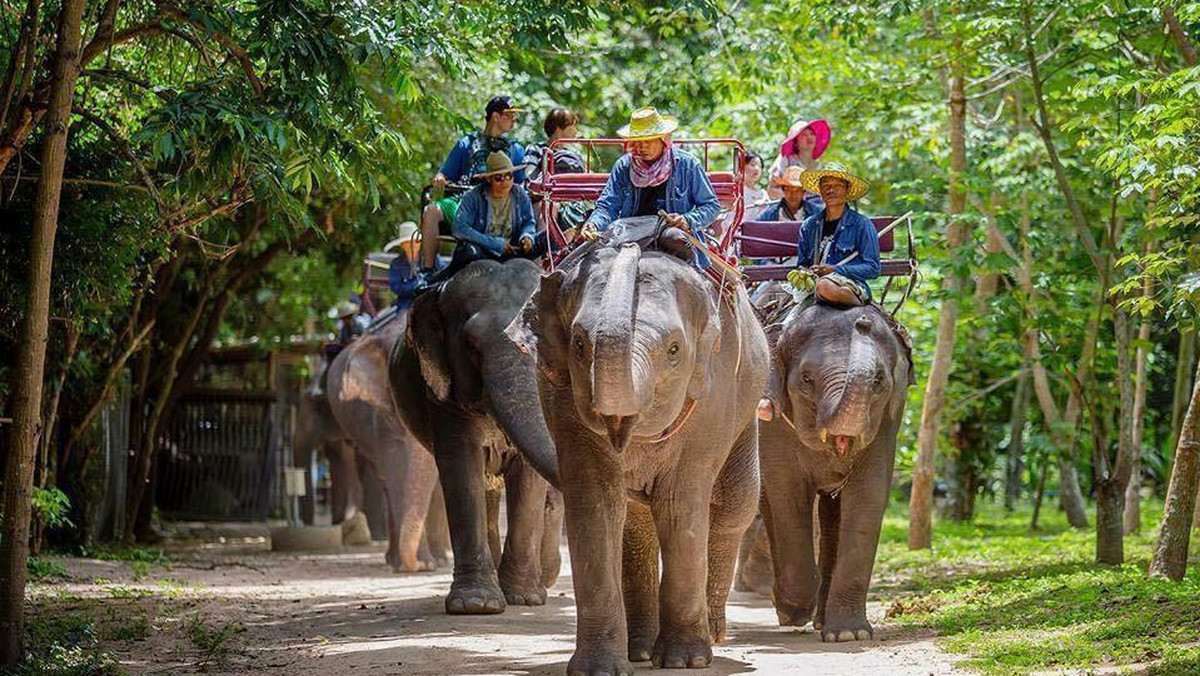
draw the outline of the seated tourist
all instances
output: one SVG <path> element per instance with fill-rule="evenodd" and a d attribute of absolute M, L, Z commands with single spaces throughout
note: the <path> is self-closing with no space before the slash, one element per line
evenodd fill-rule
<path fill-rule="evenodd" d="M 820 197 L 806 191 L 801 181 L 802 169 L 796 165 L 788 168 L 783 177 L 775 183 L 783 189 L 783 197 L 777 201 L 769 205 L 758 215 L 756 220 L 765 221 L 802 221 L 820 212 L 825 206 Z"/>
<path fill-rule="evenodd" d="M 515 184 L 514 174 L 520 170 L 505 152 L 493 152 L 487 157 L 486 170 L 476 174 L 483 182 L 464 194 L 457 210 L 452 232 L 458 242 L 450 265 L 441 277 L 448 277 L 472 261 L 484 258 L 505 260 L 516 257 L 532 257 L 536 225 L 529 196 L 523 187 Z"/>
<path fill-rule="evenodd" d="M 803 171 L 801 181 L 806 190 L 819 193 L 824 201 L 824 209 L 805 220 L 799 230 L 797 254 L 799 266 L 806 267 L 818 277 L 815 292 L 818 301 L 843 306 L 854 306 L 868 304 L 872 297 L 867 281 L 879 277 L 881 268 L 879 238 L 871 220 L 849 205 L 864 195 L 870 187 L 866 181 L 840 168 Z"/>
<path fill-rule="evenodd" d="M 567 145 L 551 146 L 556 140 L 578 138 L 579 118 L 577 114 L 567 108 L 555 107 L 547 115 L 542 126 L 547 138 L 545 142 L 532 143 L 524 149 L 526 162 L 529 167 L 529 182 L 540 181 L 549 170 L 556 175 L 571 173 L 582 173 L 586 171 L 586 162 L 577 149 Z M 557 223 L 560 232 L 579 228 L 592 206 L 590 201 L 553 202 L 548 214 Z M 544 254 L 552 249 L 548 231 L 543 229 L 538 234 L 535 241 L 535 250 L 540 254 Z M 531 195 L 539 221 L 544 217 L 538 194 Z M 540 227 L 545 228 L 547 224 L 539 222 Z"/>
<path fill-rule="evenodd" d="M 818 168 L 818 161 L 830 143 L 832 130 L 823 118 L 810 121 L 800 120 L 793 124 L 781 145 L 779 154 L 771 166 L 769 172 L 770 181 L 768 191 L 772 198 L 777 199 L 782 196 L 782 188 L 776 182 L 782 178 L 789 167 L 797 166 L 802 170 Z"/>
<path fill-rule="evenodd" d="M 451 182 L 470 182 L 483 170 L 488 157 L 492 152 L 502 152 L 509 156 L 513 164 L 523 168 L 524 152 L 520 145 L 504 136 L 514 128 L 521 109 L 514 106 L 509 96 L 496 96 L 491 99 L 485 109 L 485 125 L 482 130 L 470 132 L 454 145 L 438 173 L 432 180 L 432 188 L 438 192 Z M 429 203 L 422 212 L 420 264 L 422 280 L 432 276 L 436 263 L 438 237 L 443 226 L 455 223 L 460 196 L 447 196 Z M 524 171 L 518 171 L 514 179 L 518 184 L 524 181 Z"/>
<path fill-rule="evenodd" d="M 675 118 L 661 114 L 651 106 L 632 112 L 630 123 L 616 132 L 628 141 L 628 152 L 616 161 L 594 210 L 583 227 L 583 234 L 590 238 L 619 218 L 655 215 L 663 211 L 668 229 L 659 237 L 659 245 L 669 252 L 682 256 L 691 251 L 690 245 L 683 233 L 690 232 L 695 239 L 703 241 L 705 230 L 717 216 L 721 207 L 701 162 L 692 155 L 671 145 L 669 136 L 680 126 Z M 696 252 L 699 264 L 706 265 L 708 260 L 702 252 Z M 568 242 L 575 233 L 568 231 Z"/>

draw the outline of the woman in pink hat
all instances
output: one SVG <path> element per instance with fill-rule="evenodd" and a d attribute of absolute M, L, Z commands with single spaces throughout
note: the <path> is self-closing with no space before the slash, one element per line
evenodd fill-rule
<path fill-rule="evenodd" d="M 810 121 L 800 120 L 794 123 L 789 130 L 787 136 L 781 145 L 779 154 L 770 168 L 770 184 L 767 193 L 776 200 L 782 197 L 782 188 L 778 182 L 783 178 L 789 166 L 799 166 L 804 170 L 817 169 L 819 159 L 829 145 L 831 138 L 831 129 L 825 120 L 820 118 Z"/>

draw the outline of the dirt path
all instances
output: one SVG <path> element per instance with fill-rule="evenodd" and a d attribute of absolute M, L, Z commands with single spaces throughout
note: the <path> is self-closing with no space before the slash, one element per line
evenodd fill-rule
<path fill-rule="evenodd" d="M 379 548 L 338 555 L 211 555 L 152 568 L 136 581 L 130 564 L 81 559 L 60 559 L 71 573 L 71 582 L 32 587 L 36 617 L 82 615 L 93 621 L 106 649 L 115 654 L 130 674 L 285 674 L 289 676 L 398 674 L 440 676 L 460 674 L 562 675 L 573 647 L 574 612 L 569 571 L 564 571 L 546 606 L 538 608 L 511 607 L 503 616 L 451 617 L 442 613 L 442 599 L 450 584 L 449 572 L 396 576 L 386 571 Z M 730 641 L 716 648 L 714 666 L 691 674 L 863 674 L 881 676 L 957 674 L 948 657 L 937 649 L 930 635 L 883 624 L 880 603 L 869 609 L 881 640 L 862 644 L 822 644 L 816 634 L 778 628 L 768 600 L 735 592 L 729 605 Z M 647 664 L 639 666 L 638 673 L 655 671 Z"/>

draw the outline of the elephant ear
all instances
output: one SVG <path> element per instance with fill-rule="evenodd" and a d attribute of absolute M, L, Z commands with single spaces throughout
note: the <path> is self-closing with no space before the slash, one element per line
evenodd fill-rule
<path fill-rule="evenodd" d="M 560 317 L 558 305 L 560 293 L 565 275 L 560 269 L 541 278 L 539 287 L 524 304 L 521 310 L 505 330 L 505 334 L 522 352 L 533 356 L 544 376 L 554 385 L 563 386 L 569 382 L 569 373 L 567 363 L 567 341 L 566 331 Z"/>
<path fill-rule="evenodd" d="M 721 311 L 718 293 L 705 288 L 698 294 L 702 300 L 698 304 L 698 312 L 703 314 L 697 318 L 697 325 L 701 327 L 694 347 L 697 367 L 694 371 L 689 382 L 687 392 L 689 398 L 696 400 L 703 398 L 710 389 L 713 378 L 713 369 L 719 358 L 717 355 L 721 348 Z M 738 321 L 735 315 L 734 322 Z"/>
<path fill-rule="evenodd" d="M 766 327 L 765 332 L 768 340 L 770 357 L 769 372 L 764 396 L 769 399 L 778 411 L 790 411 L 786 385 L 787 365 L 783 358 L 783 353 L 779 348 L 785 324 L 776 323 Z"/>
<path fill-rule="evenodd" d="M 413 303 L 408 326 L 408 338 L 418 357 L 422 377 L 437 400 L 444 402 L 449 400 L 452 387 L 450 364 L 446 350 L 444 323 L 438 302 L 440 293 L 436 292 L 427 292 L 416 299 Z"/>

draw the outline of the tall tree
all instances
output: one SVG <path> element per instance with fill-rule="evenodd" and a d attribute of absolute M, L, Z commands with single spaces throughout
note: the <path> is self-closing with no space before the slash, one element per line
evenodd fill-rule
<path fill-rule="evenodd" d="M 28 272 L 28 298 L 18 351 L 12 428 L 4 482 L 3 535 L 0 539 L 0 665 L 14 665 L 22 659 L 23 616 L 27 549 L 29 534 L 33 463 L 41 435 L 48 432 L 40 429 L 44 371 L 50 307 L 51 275 L 72 104 L 79 67 L 84 0 L 63 0 L 57 24 L 57 45 L 52 64 L 49 102 L 32 223 L 32 236 Z"/>
<path fill-rule="evenodd" d="M 947 384 L 952 366 L 959 308 L 959 296 L 964 284 L 963 274 L 953 264 L 943 279 L 943 296 L 939 312 L 936 345 L 926 387 L 918 440 L 918 454 L 914 468 L 909 517 L 908 545 L 910 549 L 926 549 L 932 545 L 932 506 L 935 465 Z M 949 52 L 950 72 L 948 91 L 950 153 L 946 244 L 952 252 L 957 252 L 968 240 L 968 225 L 965 218 L 967 195 L 965 176 L 967 168 L 965 70 L 962 38 L 956 25 Z M 956 2 L 952 7 L 952 20 L 957 21 L 958 7 Z"/>
<path fill-rule="evenodd" d="M 1197 499 L 1197 492 L 1200 487 L 1200 368 L 1198 368 L 1191 398 L 1180 436 L 1167 493 L 1159 534 L 1149 570 L 1151 576 L 1177 580 L 1182 580 L 1186 570 L 1193 514 Z"/>

